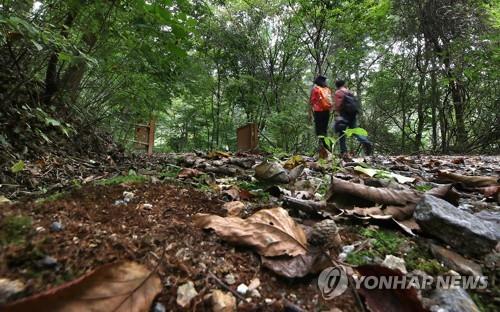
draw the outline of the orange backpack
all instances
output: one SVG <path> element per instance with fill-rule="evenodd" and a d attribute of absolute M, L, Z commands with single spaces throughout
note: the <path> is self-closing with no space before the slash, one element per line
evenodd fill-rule
<path fill-rule="evenodd" d="M 332 97 L 331 90 L 327 87 L 321 87 L 317 86 L 317 87 L 320 92 L 319 106 L 324 110 L 330 110 L 332 106 Z"/>

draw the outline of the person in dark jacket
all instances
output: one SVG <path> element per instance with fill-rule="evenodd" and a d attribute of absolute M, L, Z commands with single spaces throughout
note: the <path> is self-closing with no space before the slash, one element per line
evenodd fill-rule
<path fill-rule="evenodd" d="M 336 90 L 334 98 L 335 102 L 334 106 L 334 110 L 337 116 L 335 119 L 334 129 L 336 133 L 340 136 L 339 142 L 341 157 L 345 159 L 350 157 L 347 150 L 346 139 L 344 135 L 344 131 L 348 128 L 356 128 L 356 117 L 357 113 L 353 113 L 349 114 L 343 108 L 344 98 L 346 94 L 352 94 L 347 87 L 346 82 L 342 80 L 338 80 L 335 82 Z M 366 155 L 372 155 L 373 151 L 373 146 L 367 137 L 356 135 L 354 135 L 357 139 L 362 145 Z"/>
<path fill-rule="evenodd" d="M 315 80 L 313 90 L 312 88 L 310 98 L 309 119 L 310 121 L 313 114 L 314 118 L 315 130 L 317 136 L 326 136 L 327 134 L 330 113 L 333 107 L 333 102 L 331 90 L 327 85 L 325 76 L 319 75 Z M 327 158 L 328 155 L 325 143 L 323 139 L 319 139 L 319 157 L 323 159 Z"/>

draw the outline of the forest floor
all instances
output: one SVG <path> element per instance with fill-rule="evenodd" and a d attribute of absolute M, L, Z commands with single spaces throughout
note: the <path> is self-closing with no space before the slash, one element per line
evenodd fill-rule
<path fill-rule="evenodd" d="M 118 165 L 111 160 L 85 161 L 48 158 L 35 162 L 26 162 L 18 173 L 21 180 L 30 182 L 26 188 L 7 188 L 6 196 L 0 196 L 0 303 L 18 300 L 48 291 L 44 298 L 58 295 L 52 288 L 62 285 L 59 289 L 75 288 L 75 279 L 109 263 L 133 260 L 159 276 L 161 281 L 160 294 L 155 298 L 154 310 L 230 311 L 232 306 L 217 309 L 213 291 L 220 288 L 237 306 L 239 311 L 358 311 L 383 309 L 373 305 L 373 299 L 388 300 L 394 293 L 371 295 L 351 289 L 332 300 L 324 300 L 317 285 L 318 271 L 328 266 L 306 263 L 286 274 L 276 265 L 263 265 L 262 253 L 242 238 L 240 244 L 232 244 L 223 229 L 204 230 L 192 218 L 200 213 L 247 218 L 259 211 L 280 206 L 285 207 L 294 221 L 307 231 L 322 219 L 334 219 L 339 228 L 341 243 L 326 251 L 330 258 L 353 268 L 369 264 L 394 268 L 384 260 L 388 254 L 404 260 L 403 266 L 395 264 L 396 268 L 409 274 L 481 274 L 489 277 L 488 289 L 469 291 L 462 300 L 473 300 L 484 312 L 500 309 L 498 246 L 485 245 L 482 254 L 470 253 L 469 249 L 484 246 L 463 247 L 444 234 L 434 232 L 414 216 L 415 205 L 424 193 L 433 191 L 454 204 L 454 208 L 477 218 L 477 227 L 484 222 L 499 236 L 500 217 L 499 194 L 500 157 L 473 156 L 373 157 L 335 165 L 299 156 L 263 162 L 264 157 L 257 155 L 216 153 L 161 154 L 150 157 L 142 156 Z M 410 191 L 416 200 L 393 211 L 394 203 L 366 195 L 376 188 L 397 197 Z M 422 292 L 418 297 L 423 309 L 448 304 Z M 462 240 L 475 239 L 474 229 L 464 228 Z M 349 206 L 343 197 L 349 193 L 356 204 Z M 255 290 L 241 291 L 240 285 L 255 286 Z M 439 245 L 448 248 L 452 255 L 438 251 Z M 413 298 L 405 298 L 402 305 L 411 305 Z M 311 207 L 322 207 L 321 211 L 311 211 Z M 446 193 L 436 192 L 445 186 Z M 282 276 L 295 273 L 295 278 Z M 186 288 L 196 291 L 183 293 Z"/>

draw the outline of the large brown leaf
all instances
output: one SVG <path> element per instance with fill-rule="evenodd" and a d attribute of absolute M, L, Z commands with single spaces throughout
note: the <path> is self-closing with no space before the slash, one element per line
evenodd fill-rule
<path fill-rule="evenodd" d="M 407 190 L 397 190 L 386 188 L 379 188 L 367 186 L 362 184 L 345 181 L 334 177 L 332 177 L 331 185 L 327 195 L 327 202 L 334 202 L 340 206 L 346 207 L 361 206 L 372 206 L 376 204 L 395 205 L 404 206 L 418 202 L 420 195 L 415 192 Z"/>
<path fill-rule="evenodd" d="M 417 291 L 415 288 L 411 287 L 400 289 L 368 289 L 361 287 L 358 292 L 362 295 L 369 310 L 373 312 L 397 312 L 401 311 L 418 312 L 429 311 L 424 308 L 418 297 Z M 400 271 L 391 269 L 377 265 L 365 265 L 359 266 L 354 269 L 362 276 L 368 277 L 371 276 L 379 277 L 384 276 L 398 276 L 400 279 L 403 275 Z"/>
<path fill-rule="evenodd" d="M 283 208 L 273 208 L 260 210 L 246 219 L 242 219 L 237 217 L 221 217 L 216 215 L 198 214 L 193 217 L 194 223 L 199 227 L 206 229 L 210 228 L 226 240 L 230 242 L 242 245 L 249 245 L 255 247 L 258 253 L 267 257 L 286 255 L 292 256 L 305 255 L 307 252 L 307 241 L 306 236 L 302 228 L 297 224 L 294 221 Z"/>
<path fill-rule="evenodd" d="M 261 257 L 262 265 L 277 274 L 284 277 L 291 278 L 300 278 L 309 274 L 313 274 L 321 272 L 324 269 L 332 265 L 331 260 L 317 247 L 311 247 L 309 251 L 306 255 L 301 255 L 294 257 L 285 256 L 279 257 Z"/>
<path fill-rule="evenodd" d="M 500 184 L 499 178 L 490 176 L 467 176 L 449 172 L 443 171 L 439 171 L 437 176 L 437 180 L 441 182 L 457 182 L 465 184 L 466 186 L 477 187 L 482 187 L 492 185 L 496 185 Z"/>
<path fill-rule="evenodd" d="M 157 275 L 152 273 L 143 266 L 133 262 L 123 262 L 104 265 L 89 273 L 77 279 L 28 298 L 10 304 L 0 309 L 1 311 L 24 312 L 33 311 L 42 312 L 46 311 L 57 312 L 73 312 L 90 311 L 94 312 L 105 311 L 135 311 L 149 311 L 152 302 L 162 288 L 160 280 Z"/>

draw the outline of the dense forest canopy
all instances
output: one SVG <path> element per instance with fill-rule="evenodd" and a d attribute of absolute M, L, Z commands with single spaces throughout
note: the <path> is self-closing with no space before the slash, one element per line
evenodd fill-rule
<path fill-rule="evenodd" d="M 39 152 L 43 145 L 54 145 L 63 140 L 77 142 L 80 149 L 94 148 L 97 141 L 81 139 L 101 129 L 113 135 L 115 140 L 131 146 L 136 124 L 157 119 L 157 149 L 164 151 L 236 149 L 236 128 L 249 122 L 257 123 L 261 136 L 261 148 L 273 152 L 301 153 L 314 152 L 317 142 L 312 125 L 307 122 L 308 97 L 314 77 L 319 74 L 327 76 L 331 86 L 336 78 L 343 78 L 359 98 L 364 109 L 359 124 L 367 130 L 379 153 L 498 153 L 500 149 L 500 2 L 484 0 L 366 0 L 346 1 L 272 0 L 203 1 L 171 0 L 50 0 L 46 1 L 4 0 L 0 2 L 0 125 L 0 145 L 12 157 L 19 158 Z"/>

